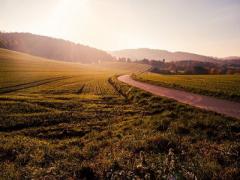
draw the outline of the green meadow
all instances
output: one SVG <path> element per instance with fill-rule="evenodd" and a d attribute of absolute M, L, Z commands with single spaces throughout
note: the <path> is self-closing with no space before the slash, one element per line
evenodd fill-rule
<path fill-rule="evenodd" d="M 240 146 L 239 142 L 240 124 L 239 120 L 188 106 L 164 98 L 158 97 L 127 85 L 118 81 L 116 77 L 121 74 L 138 74 L 137 79 L 162 83 L 167 86 L 172 83 L 179 87 L 189 89 L 194 88 L 203 91 L 207 88 L 210 95 L 218 92 L 227 94 L 231 92 L 234 98 L 239 96 L 238 80 L 235 76 L 227 77 L 228 81 L 220 76 L 207 77 L 203 76 L 198 76 L 188 79 L 189 87 L 185 84 L 186 76 L 174 76 L 168 77 L 157 75 L 139 74 L 151 68 L 144 64 L 112 62 L 92 65 L 67 63 L 45 59 L 11 51 L 0 49 L 0 179 L 121 179 L 167 179 L 173 176 L 177 179 L 237 179 L 240 173 L 239 160 Z M 229 83 L 228 89 L 221 85 L 222 81 Z M 199 83 L 201 78 L 205 78 L 206 85 Z M 221 97 L 225 95 L 215 95 Z"/>

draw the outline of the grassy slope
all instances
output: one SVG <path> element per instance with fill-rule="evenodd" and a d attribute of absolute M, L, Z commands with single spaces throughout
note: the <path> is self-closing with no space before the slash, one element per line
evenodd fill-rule
<path fill-rule="evenodd" d="M 46 79 L 48 78 L 61 76 L 66 74 L 67 73 L 63 71 L 78 71 L 85 68 L 83 67 L 85 66 L 79 65 L 75 66 L 69 63 L 63 63 L 38 57 L 36 57 L 26 54 L 16 52 L 2 49 L 0 49 L 0 87 L 5 87 L 14 85 L 22 83 L 31 82 L 37 80 Z M 51 71 L 54 69 L 56 71 Z"/>
<path fill-rule="evenodd" d="M 41 76 L 54 77 L 56 72 L 69 78 L 0 95 L 0 178 L 5 179 L 18 179 L 33 178 L 37 179 L 48 178 L 87 178 L 92 179 L 100 177 L 116 177 L 128 178 L 152 176 L 152 178 L 172 176 L 190 178 L 196 176 L 200 179 L 207 178 L 224 178 L 233 179 L 239 176 L 239 135 L 240 123 L 236 120 L 200 110 L 158 97 L 153 96 L 119 82 L 114 78 L 108 79 L 115 74 L 142 71 L 148 67 L 142 65 L 118 63 L 93 66 L 85 66 L 73 64 L 63 65 L 53 62 L 54 72 L 42 61 L 26 55 L 4 51 L 5 56 L 10 56 L 5 63 L 5 68 L 15 72 L 21 69 L 25 69 L 15 77 L 8 80 L 2 78 L 5 85 L 11 80 L 13 84 L 38 80 Z M 18 68 L 8 64 L 10 60 L 18 64 Z M 38 73 L 41 75 L 32 77 L 24 74 Z M 34 69 L 31 62 L 37 63 Z M 43 73 L 43 68 L 50 70 Z M 25 80 L 21 80 L 22 75 L 26 77 Z M 72 72 L 73 67 L 76 71 Z"/>
<path fill-rule="evenodd" d="M 129 64 L 125 63 L 116 63 L 116 62 L 91 65 L 62 62 L 51 60 L 33 56 L 26 54 L 13 51 L 6 50 L 4 49 L 0 49 L 0 88 L 11 86 L 19 84 L 24 83 L 47 79 L 56 77 L 67 76 L 73 76 L 84 75 L 89 77 L 95 73 L 98 74 L 102 74 L 105 76 L 107 76 L 119 73 L 125 73 L 136 72 L 146 70 L 148 66 L 132 63 L 129 67 Z"/>
<path fill-rule="evenodd" d="M 213 96 L 221 98 L 226 99 L 237 101 L 240 101 L 240 76 L 238 75 L 163 75 L 152 73 L 144 73 L 133 77 L 137 80 L 163 86 L 168 87 L 185 90 L 200 94 Z"/>

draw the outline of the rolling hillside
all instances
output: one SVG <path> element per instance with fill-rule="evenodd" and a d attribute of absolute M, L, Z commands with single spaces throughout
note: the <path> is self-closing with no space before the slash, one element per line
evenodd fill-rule
<path fill-rule="evenodd" d="M 104 61 L 109 61 L 113 60 L 112 56 L 105 52 L 97 49 L 79 44 L 76 44 L 72 42 L 59 39 L 51 38 L 49 37 L 36 35 L 28 33 L 0 33 L 0 48 L 3 48 L 16 51 L 27 53 L 33 55 L 56 60 L 75 62 L 88 63 L 96 63 Z"/>
<path fill-rule="evenodd" d="M 55 60 L 38 57 L 27 54 L 9 50 L 3 49 L 0 48 L 0 89 L 5 87 L 19 85 L 19 84 L 33 82 L 45 79 L 62 77 L 69 76 L 74 76 L 78 75 L 82 76 L 83 74 L 89 76 L 91 79 L 94 72 L 101 73 L 108 75 L 111 74 L 112 75 L 116 73 L 126 73 L 142 71 L 147 70 L 150 66 L 142 64 L 131 63 L 131 64 L 127 63 L 113 62 L 107 62 L 99 64 L 83 64 L 79 63 L 63 62 Z"/>
<path fill-rule="evenodd" d="M 141 60 L 145 58 L 150 59 L 159 60 L 163 60 L 164 58 L 167 62 L 172 61 L 191 60 L 209 62 L 215 62 L 218 60 L 211 57 L 196 54 L 184 52 L 170 52 L 165 50 L 151 49 L 145 48 L 141 48 L 139 49 L 129 49 L 116 51 L 110 52 L 113 56 L 118 57 L 124 57 L 129 58 L 133 60 Z"/>

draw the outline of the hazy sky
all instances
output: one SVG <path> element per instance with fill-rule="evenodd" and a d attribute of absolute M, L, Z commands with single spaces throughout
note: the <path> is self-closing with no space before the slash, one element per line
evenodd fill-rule
<path fill-rule="evenodd" d="M 185 51 L 214 56 L 231 56 L 236 55 L 240 56 L 240 0 L 0 0 L 0 30 L 14 32 L 28 32 L 62 38 L 101 49 L 108 50 L 113 50 L 144 47 L 174 51 Z"/>

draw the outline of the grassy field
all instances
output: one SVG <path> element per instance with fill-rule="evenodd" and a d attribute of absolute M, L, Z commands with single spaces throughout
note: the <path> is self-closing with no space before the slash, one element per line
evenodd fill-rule
<path fill-rule="evenodd" d="M 240 171 L 239 159 L 240 143 L 240 124 L 238 120 L 186 106 L 173 101 L 151 95 L 117 81 L 115 74 L 135 73 L 142 72 L 150 67 L 144 65 L 131 63 L 113 63 L 93 65 L 85 65 L 56 62 L 10 51 L 0 50 L 0 108 L 0 179 L 109 179 L 138 179 L 168 179 L 172 177 L 179 179 L 212 179 L 235 179 L 239 177 Z"/>
<path fill-rule="evenodd" d="M 147 72 L 147 73 L 140 74 L 136 76 L 132 76 L 137 80 L 141 80 L 139 81 L 147 82 L 158 85 L 168 87 L 184 90 L 200 94 L 218 97 L 221 98 L 240 102 L 240 75 L 163 75 L 152 73 Z"/>

